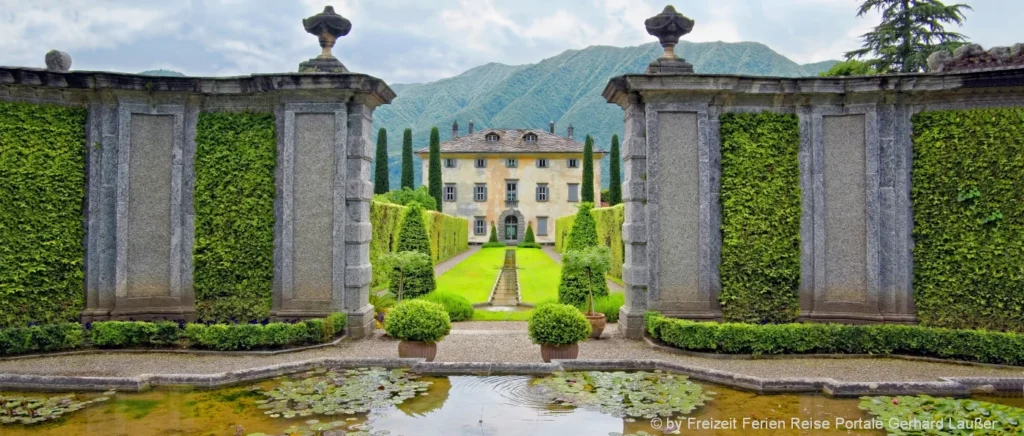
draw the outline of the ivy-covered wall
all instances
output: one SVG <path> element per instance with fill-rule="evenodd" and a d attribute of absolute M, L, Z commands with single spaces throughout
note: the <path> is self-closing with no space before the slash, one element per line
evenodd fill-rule
<path fill-rule="evenodd" d="M 0 102 L 0 328 L 20 327 L 30 323 L 57 323 L 77 320 L 84 303 L 84 245 L 83 205 L 85 193 L 85 133 L 86 109 L 57 106 Z"/>
<path fill-rule="evenodd" d="M 269 318 L 273 275 L 275 174 L 276 154 L 275 117 L 270 113 L 218 113 L 200 113 L 196 130 L 196 156 L 194 281 L 197 315 L 200 320 L 245 322 Z"/>
<path fill-rule="evenodd" d="M 996 330 L 1024 331 L 1024 108 L 925 112 L 915 115 L 913 121 L 912 199 L 914 219 L 914 287 L 917 316 L 922 324 L 954 328 L 978 328 Z"/>
<path fill-rule="evenodd" d="M 370 214 L 373 234 L 370 247 L 370 258 L 373 271 L 371 286 L 376 287 L 387 282 L 387 272 L 379 264 L 379 258 L 383 255 L 397 250 L 399 240 L 398 236 L 406 207 L 394 204 L 372 201 Z M 424 218 L 430 240 L 431 257 L 434 264 L 444 261 L 468 249 L 468 241 L 469 223 L 467 219 L 431 211 L 426 211 Z"/>
<path fill-rule="evenodd" d="M 598 208 L 590 210 L 596 222 L 598 241 L 610 249 L 612 258 L 612 264 L 608 274 L 613 277 L 621 279 L 622 275 L 622 267 L 624 259 L 624 244 L 622 238 L 622 227 L 624 220 L 625 205 L 621 204 L 612 207 Z M 555 221 L 555 251 L 563 252 L 575 220 L 575 214 L 559 218 Z"/>
<path fill-rule="evenodd" d="M 721 282 L 720 300 L 723 316 L 728 321 L 760 323 L 769 322 L 777 323 L 794 321 L 799 314 L 801 192 L 798 157 L 800 140 L 797 115 L 763 112 L 759 113 L 727 113 L 720 116 L 722 237 L 720 276 Z"/>

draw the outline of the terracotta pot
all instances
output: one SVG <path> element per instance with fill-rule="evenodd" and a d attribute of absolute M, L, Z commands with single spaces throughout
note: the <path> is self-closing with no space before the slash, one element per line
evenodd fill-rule
<path fill-rule="evenodd" d="M 424 358 L 428 362 L 432 362 L 436 356 L 437 348 L 436 343 L 432 343 L 415 341 L 407 341 L 403 340 L 399 342 L 398 348 L 399 358 Z"/>
<path fill-rule="evenodd" d="M 592 315 L 588 314 L 584 314 L 586 318 L 589 322 L 592 328 L 590 338 L 595 339 L 599 339 L 606 325 L 606 316 L 602 313 L 597 313 Z"/>
<path fill-rule="evenodd" d="M 541 355 L 544 362 L 548 363 L 553 359 L 576 359 L 579 354 L 579 349 L 578 344 L 563 345 L 541 345 Z"/>

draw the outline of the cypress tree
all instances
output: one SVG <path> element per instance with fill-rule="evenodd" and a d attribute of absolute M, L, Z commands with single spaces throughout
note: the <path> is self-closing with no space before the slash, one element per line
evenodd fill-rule
<path fill-rule="evenodd" d="M 401 172 L 401 188 L 415 189 L 414 183 L 412 137 L 412 130 L 407 128 L 404 132 L 403 137 L 403 142 L 401 160 L 402 167 Z"/>
<path fill-rule="evenodd" d="M 583 179 L 581 187 L 582 192 L 581 199 L 584 202 L 594 203 L 594 185 L 593 152 L 593 141 L 590 135 L 587 135 L 585 141 L 583 156 Z"/>
<path fill-rule="evenodd" d="M 429 172 L 428 187 L 430 195 L 435 198 L 436 204 L 436 211 L 442 212 L 442 183 L 439 138 L 439 132 L 437 127 L 433 127 L 430 134 L 429 151 Z"/>
<path fill-rule="evenodd" d="M 610 150 L 610 162 L 609 169 L 610 173 L 609 178 L 610 182 L 609 187 L 609 195 L 608 204 L 612 206 L 622 203 L 622 191 L 620 169 L 620 160 L 619 139 L 616 133 L 612 138 Z"/>
<path fill-rule="evenodd" d="M 386 194 L 389 190 L 388 154 L 387 151 L 387 133 L 385 128 L 380 128 L 378 132 L 376 149 L 375 166 L 374 194 Z"/>
<path fill-rule="evenodd" d="M 430 243 L 424 220 L 424 208 L 417 202 L 413 201 L 408 204 L 399 232 L 399 240 L 397 252 L 410 251 L 416 251 L 430 255 Z"/>

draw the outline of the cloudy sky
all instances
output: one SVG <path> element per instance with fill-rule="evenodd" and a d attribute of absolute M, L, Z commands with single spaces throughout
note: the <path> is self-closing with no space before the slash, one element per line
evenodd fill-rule
<path fill-rule="evenodd" d="M 0 65 L 42 67 L 45 51 L 56 48 L 71 53 L 74 69 L 137 72 L 161 67 L 193 75 L 216 76 L 296 71 L 298 63 L 319 53 L 316 38 L 303 32 L 300 19 L 321 11 L 327 3 L 354 23 L 351 34 L 341 39 L 333 51 L 350 70 L 374 75 L 393 83 L 425 82 L 452 76 L 486 62 L 513 64 L 533 63 L 566 50 L 596 45 L 632 46 L 656 40 L 644 31 L 643 20 L 664 8 L 664 0 L 129 0 L 0 0 Z M 684 38 L 691 41 L 758 41 L 800 63 L 840 58 L 844 51 L 860 46 L 858 36 L 877 23 L 877 16 L 855 17 L 858 0 L 675 0 L 676 9 L 697 21 L 694 32 Z M 1018 17 L 1024 16 L 1024 0 L 963 0 L 975 7 L 961 31 L 985 47 L 1024 42 L 1024 30 Z"/>

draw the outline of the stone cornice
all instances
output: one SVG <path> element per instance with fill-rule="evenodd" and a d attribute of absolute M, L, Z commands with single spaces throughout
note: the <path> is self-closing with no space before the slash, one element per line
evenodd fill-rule
<path fill-rule="evenodd" d="M 14 85 L 65 89 L 142 91 L 154 93 L 186 93 L 212 95 L 246 95 L 287 91 L 330 90 L 348 91 L 366 95 L 372 106 L 390 103 L 395 97 L 394 91 L 382 80 L 365 74 L 345 73 L 282 73 L 227 77 L 190 77 L 154 76 L 109 72 L 80 71 L 58 72 L 43 69 L 0 66 L 0 85 Z"/>
<path fill-rule="evenodd" d="M 796 96 L 864 94 L 953 92 L 983 88 L 1024 88 L 1024 68 L 937 74 L 902 74 L 850 77 L 813 77 L 791 78 L 727 75 L 669 74 L 634 74 L 618 76 L 611 79 L 602 93 L 607 101 L 623 107 L 629 106 L 629 94 L 680 93 L 715 95 L 729 94 Z"/>

